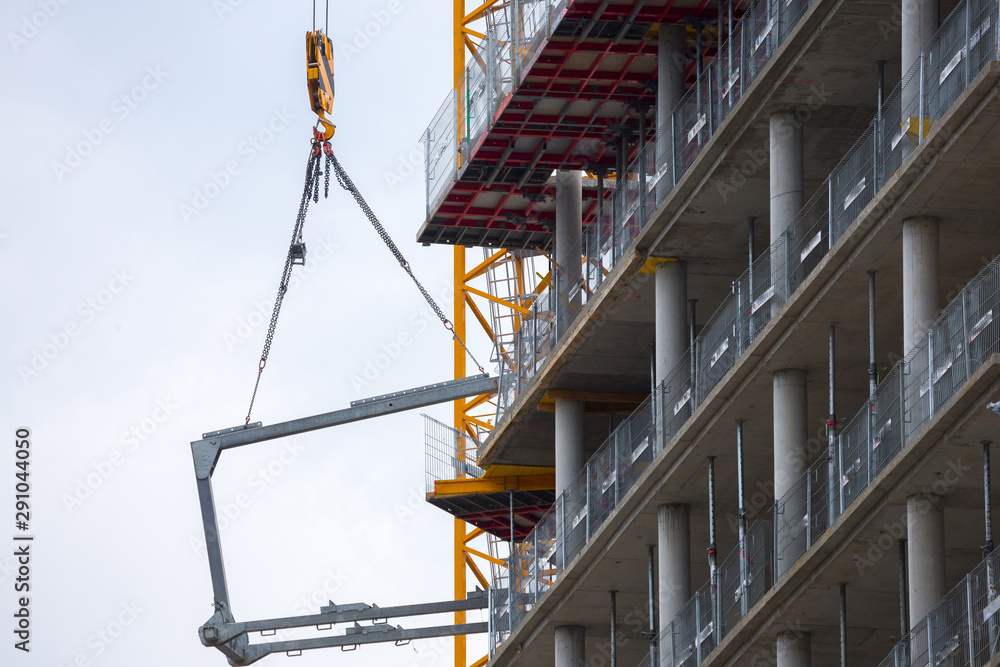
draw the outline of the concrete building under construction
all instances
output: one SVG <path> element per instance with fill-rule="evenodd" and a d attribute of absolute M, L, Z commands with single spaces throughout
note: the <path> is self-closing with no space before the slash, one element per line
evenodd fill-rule
<path fill-rule="evenodd" d="M 497 395 L 456 402 L 454 428 L 428 421 L 428 499 L 456 517 L 456 598 L 465 596 L 469 540 L 486 532 L 505 543 L 492 557 L 492 577 L 473 571 L 489 591 L 489 654 L 478 665 L 704 665 L 994 665 L 1000 654 L 1000 596 L 990 528 L 990 447 L 1000 423 L 990 404 L 1000 400 L 1000 68 L 999 0 L 719 0 L 516 0 L 489 2 L 469 13 L 455 0 L 456 84 L 426 131 L 427 207 L 418 242 L 455 245 L 456 327 L 464 337 L 468 310 L 492 339 L 500 375 Z M 456 664 L 468 664 L 462 639 L 457 641 Z M 456 351 L 456 376 L 466 376 L 462 350 Z"/>

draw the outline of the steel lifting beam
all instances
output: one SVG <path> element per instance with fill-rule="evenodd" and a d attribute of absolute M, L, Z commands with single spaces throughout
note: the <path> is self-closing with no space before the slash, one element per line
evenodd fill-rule
<path fill-rule="evenodd" d="M 442 382 L 375 397 L 353 401 L 349 408 L 265 426 L 255 423 L 245 427 L 239 426 L 203 434 L 203 440 L 193 443 L 215 441 L 219 450 L 295 435 L 315 430 L 447 402 L 466 397 L 497 392 L 497 380 L 485 374 Z"/>
<path fill-rule="evenodd" d="M 247 632 L 272 632 L 278 629 L 330 625 L 336 623 L 458 611 L 487 608 L 486 595 L 464 600 L 386 608 L 365 605 L 331 606 L 319 614 L 251 622 L 237 623 L 231 613 L 211 478 L 222 450 L 408 410 L 496 392 L 497 380 L 483 374 L 354 401 L 349 408 L 266 426 L 258 423 L 205 433 L 202 439 L 191 443 L 216 611 L 199 631 L 202 643 L 220 649 L 233 665 L 247 665 L 273 652 L 291 652 L 324 647 L 347 647 L 379 642 L 407 642 L 413 639 L 459 635 L 488 631 L 485 623 L 406 629 L 382 624 L 350 627 L 345 635 L 249 645 Z"/>
<path fill-rule="evenodd" d="M 389 624 L 387 619 L 394 618 L 488 608 L 488 599 L 484 591 L 465 600 L 440 602 L 391 607 L 364 604 L 334 605 L 323 609 L 333 609 L 318 614 L 239 623 L 221 621 L 215 616 L 198 631 L 203 645 L 225 648 L 225 652 L 235 664 L 249 664 L 269 654 L 332 647 L 355 647 L 362 644 L 391 642 L 402 643 L 416 639 L 486 632 L 486 623 L 479 623 L 407 629 Z M 249 644 L 246 635 L 252 632 L 259 632 L 266 636 L 282 629 L 309 627 L 328 630 L 336 623 L 353 623 L 344 634 L 326 637 Z M 358 621 L 373 621 L 372 625 L 359 626 Z"/>

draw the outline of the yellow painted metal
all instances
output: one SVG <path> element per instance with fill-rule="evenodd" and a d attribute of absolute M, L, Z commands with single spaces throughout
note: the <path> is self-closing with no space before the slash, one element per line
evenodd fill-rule
<path fill-rule="evenodd" d="M 307 82 L 312 110 L 318 115 L 318 124 L 322 125 L 324 139 L 328 140 L 334 135 L 335 127 L 327 118 L 327 114 L 332 113 L 332 107 L 334 99 L 334 71 L 332 42 L 321 30 L 307 32 Z"/>
<path fill-rule="evenodd" d="M 481 297 L 516 311 L 524 315 L 530 314 L 530 310 L 528 309 L 495 296 L 465 284 L 464 290 L 467 292 Z"/>
<path fill-rule="evenodd" d="M 555 469 L 551 467 L 496 464 L 489 467 L 484 473 L 484 477 L 503 477 L 529 475 L 533 475 L 554 474 Z"/>
<path fill-rule="evenodd" d="M 486 532 L 481 528 L 476 527 L 469 533 L 464 537 L 463 543 L 467 543 Z"/>
<path fill-rule="evenodd" d="M 464 291 L 465 259 L 465 247 L 456 245 L 453 251 L 454 273 L 453 278 L 455 291 L 453 324 L 456 337 L 453 346 L 453 355 L 455 378 L 460 379 L 466 377 L 466 354 L 459 340 L 466 340 L 466 329 Z M 464 600 L 467 596 L 465 541 L 466 533 L 465 522 L 456 518 L 454 522 L 454 600 Z M 455 667 L 466 667 L 466 637 L 462 635 L 455 635 L 454 644 Z M 457 399 L 454 404 L 454 420 L 455 428 L 464 433 L 465 399 Z M 466 620 L 466 611 L 455 611 L 454 616 L 455 624 L 464 624 Z M 460 462 L 464 461 L 464 452 L 459 450 L 458 455 Z M 465 0 L 455 0 L 457 8 Z"/>
<path fill-rule="evenodd" d="M 551 490 L 555 488 L 555 472 L 539 475 L 469 478 L 450 480 L 436 480 L 434 487 L 434 496 L 439 497 L 448 497 L 492 493 L 499 493 L 509 491 L 530 491 Z"/>
<path fill-rule="evenodd" d="M 648 274 L 655 274 L 656 268 L 659 264 L 678 261 L 677 258 L 648 257 L 638 270 L 639 273 Z"/>
<path fill-rule="evenodd" d="M 488 654 L 471 664 L 470 667 L 484 667 L 488 662 L 489 658 Z"/>
<path fill-rule="evenodd" d="M 483 587 L 484 591 L 489 588 L 489 583 L 473 559 L 470 554 L 466 554 L 466 564 Z"/>
<path fill-rule="evenodd" d="M 490 266 L 504 257 L 508 252 L 507 250 L 503 249 L 492 255 L 465 275 L 465 282 L 469 282 L 474 279 L 484 274 L 489 267 Z"/>
<path fill-rule="evenodd" d="M 470 410 L 477 407 L 483 403 L 488 401 L 493 394 L 481 394 L 471 401 L 467 402 L 466 406 L 466 410 Z"/>
<path fill-rule="evenodd" d="M 465 299 L 468 306 L 477 320 L 486 332 L 491 341 L 496 342 L 496 335 L 491 326 L 467 290 Z"/>
<path fill-rule="evenodd" d="M 471 38 L 484 39 L 483 33 L 472 28 L 471 24 L 484 18 L 487 12 L 502 0 L 487 0 L 467 14 L 465 10 L 465 0 L 453 0 L 453 78 L 456 95 L 456 165 L 462 167 L 461 142 L 466 130 L 466 118 L 462 110 L 464 95 L 462 88 L 466 48 L 485 67 Z M 467 340 L 466 311 L 467 306 L 492 340 L 496 340 L 496 334 L 481 311 L 472 300 L 473 295 L 492 300 L 525 314 L 527 310 L 470 287 L 469 282 L 484 274 L 491 265 L 502 260 L 509 252 L 502 249 L 467 273 L 465 266 L 465 247 L 455 246 L 454 251 L 454 313 L 453 322 L 456 335 L 463 340 Z M 483 557 L 502 566 L 507 564 L 467 547 L 468 543 L 484 533 L 478 528 L 467 533 L 464 521 L 454 519 L 454 600 L 466 600 L 467 567 L 485 588 L 490 585 L 472 559 L 472 555 Z M 477 429 L 492 430 L 492 424 L 471 413 L 475 409 L 488 407 L 492 395 L 487 394 L 468 401 L 461 399 L 454 403 L 454 425 L 457 430 L 478 437 Z M 465 352 L 456 340 L 454 347 L 454 370 L 456 379 L 466 377 L 466 363 Z M 466 667 L 466 640 L 464 636 L 455 636 L 454 661 L 455 667 Z M 455 612 L 455 624 L 465 623 L 466 612 Z M 480 667 L 489 661 L 484 657 L 475 662 L 471 667 Z M 519 287 L 519 294 L 525 291 Z"/>
<path fill-rule="evenodd" d="M 506 568 L 506 562 L 500 559 L 494 557 L 468 546 L 463 546 L 465 551 L 482 559 L 493 563 Z"/>

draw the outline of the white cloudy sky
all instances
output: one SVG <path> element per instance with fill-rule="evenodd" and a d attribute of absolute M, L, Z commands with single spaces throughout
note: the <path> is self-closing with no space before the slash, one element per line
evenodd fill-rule
<path fill-rule="evenodd" d="M 0 9 L 0 124 L 2 128 L 0 248 L 2 282 L 0 430 L 8 443 L 0 451 L 0 593 L 0 665 L 225 665 L 223 655 L 198 643 L 196 630 L 211 614 L 211 592 L 189 446 L 201 433 L 242 423 L 299 198 L 313 120 L 306 93 L 303 34 L 312 26 L 308 1 L 184 0 L 144 3 L 84 0 L 7 0 Z M 214 480 L 220 512 L 233 514 L 223 535 L 233 610 L 241 621 L 315 611 L 328 600 L 386 605 L 448 599 L 451 591 L 451 520 L 423 501 L 423 419 L 410 413 L 224 453 Z M 269 423 L 344 407 L 358 398 L 450 378 L 451 340 L 426 315 L 422 301 L 348 195 L 334 185 L 330 199 L 315 205 L 304 230 L 312 260 L 286 300 L 253 418 Z M 387 0 L 331 3 L 330 33 L 337 47 L 334 150 L 434 295 L 448 295 L 451 249 L 421 247 L 412 240 L 424 213 L 424 184 L 417 141 L 450 86 L 450 3 L 401 0 L 394 16 Z M 32 652 L 27 655 L 13 649 L 14 432 L 23 425 L 32 430 Z M 449 642 L 314 652 L 299 658 L 269 657 L 260 664 L 424 665 L 452 663 Z M 363 388 L 351 381 L 402 333 L 412 341 Z M 448 405 L 428 411 L 448 420 Z M 369 45 L 357 37 L 369 23 Z"/>

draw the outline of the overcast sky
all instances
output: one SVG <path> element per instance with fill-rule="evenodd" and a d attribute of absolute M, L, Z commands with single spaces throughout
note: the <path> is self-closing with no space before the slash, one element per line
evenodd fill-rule
<path fill-rule="evenodd" d="M 0 664 L 40 666 L 224 665 L 222 653 L 200 646 L 196 630 L 212 613 L 212 597 L 189 444 L 204 432 L 242 424 L 299 200 L 313 119 L 307 99 L 304 35 L 311 26 L 311 4 L 260 0 L 178 0 L 145 4 L 88 0 L 7 0 L 0 11 L 4 42 L 0 47 L 3 215 L 0 222 L 3 310 L 0 421 L 7 444 L 0 467 L 0 599 Z M 233 610 L 238 621 L 316 612 L 328 600 L 393 605 L 451 598 L 451 519 L 424 502 L 423 422 L 416 411 L 224 453 L 214 476 Z M 285 303 L 253 415 L 266 424 L 341 408 L 359 398 L 452 378 L 451 343 L 353 201 L 334 182 L 329 199 L 314 205 L 304 227 L 311 262 L 298 270 Z M 450 3 L 373 0 L 332 3 L 329 31 L 336 48 L 335 152 L 431 292 L 450 306 L 451 249 L 421 247 L 413 240 L 424 215 L 424 183 L 419 138 L 451 85 Z M 31 429 L 32 639 L 28 656 L 13 648 L 14 432 L 19 426 Z M 267 658 L 259 664 L 451 665 L 451 640 L 343 651 L 331 649 Z M 450 422 L 450 405 L 426 411 Z"/>

